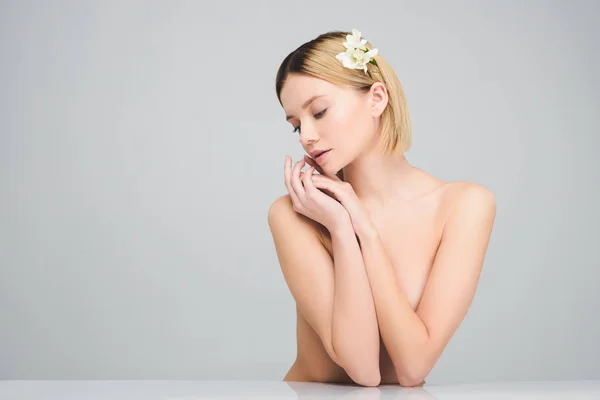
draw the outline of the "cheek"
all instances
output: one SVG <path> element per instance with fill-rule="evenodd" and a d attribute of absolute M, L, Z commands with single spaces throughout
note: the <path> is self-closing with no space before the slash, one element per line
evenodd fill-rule
<path fill-rule="evenodd" d="M 357 123 L 361 119 L 356 114 L 354 109 L 340 107 L 335 110 L 329 117 L 328 122 L 329 127 L 335 132 L 339 133 L 342 137 L 355 136 L 360 129 L 356 129 L 359 127 Z"/>
<path fill-rule="evenodd" d="M 369 116 L 364 114 L 364 110 L 360 107 L 352 107 L 344 108 L 340 107 L 335 113 L 331 115 L 329 128 L 334 132 L 340 133 L 340 137 L 347 138 L 352 138 L 354 142 L 359 142 L 367 136 L 369 136 L 370 128 L 371 126 Z"/>

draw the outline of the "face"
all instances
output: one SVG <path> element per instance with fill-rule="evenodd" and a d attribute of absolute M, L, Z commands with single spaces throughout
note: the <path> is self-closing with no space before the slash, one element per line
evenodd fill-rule
<path fill-rule="evenodd" d="M 338 86 L 324 80 L 305 75 L 291 74 L 284 85 L 280 95 L 282 104 L 286 115 L 291 126 L 290 131 L 297 135 L 300 142 L 307 154 L 315 150 L 331 150 L 323 157 L 314 159 L 327 174 L 334 174 L 348 164 L 364 150 L 372 145 L 377 130 L 382 107 L 373 95 L 373 86 L 370 92 L 362 93 L 354 89 Z M 313 96 L 318 96 L 310 101 Z"/>

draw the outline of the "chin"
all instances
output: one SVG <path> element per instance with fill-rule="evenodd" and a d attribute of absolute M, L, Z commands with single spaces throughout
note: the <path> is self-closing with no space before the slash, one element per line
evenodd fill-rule
<path fill-rule="evenodd" d="M 341 169 L 323 169 L 323 170 L 327 176 L 334 178 L 338 177 L 339 179 L 339 176 L 337 176 L 341 171 Z"/>
<path fill-rule="evenodd" d="M 337 169 L 333 168 L 329 165 L 325 166 L 321 166 L 321 168 L 325 174 L 331 176 L 336 174 Z"/>

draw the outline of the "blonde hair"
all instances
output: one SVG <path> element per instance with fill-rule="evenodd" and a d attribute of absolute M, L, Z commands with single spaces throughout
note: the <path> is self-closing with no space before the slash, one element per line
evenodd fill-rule
<path fill-rule="evenodd" d="M 320 35 L 316 38 L 303 44 L 287 56 L 279 67 L 276 77 L 276 92 L 278 99 L 282 105 L 280 95 L 286 80 L 290 74 L 304 74 L 328 81 L 333 84 L 350 87 L 362 92 L 367 92 L 375 82 L 382 82 L 388 91 L 388 103 L 381 117 L 381 135 L 380 139 L 384 152 L 388 154 L 408 151 L 412 144 L 412 131 L 410 115 L 403 88 L 398 77 L 393 69 L 379 53 L 374 58 L 377 65 L 367 63 L 368 74 L 361 69 L 350 69 L 343 66 L 342 62 L 336 59 L 337 54 L 346 50 L 343 44 L 346 38 L 352 32 L 331 31 Z M 368 41 L 366 45 L 369 50 L 374 48 Z"/>

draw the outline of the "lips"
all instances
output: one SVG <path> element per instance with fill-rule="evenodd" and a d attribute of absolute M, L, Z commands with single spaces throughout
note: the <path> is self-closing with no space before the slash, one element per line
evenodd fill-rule
<path fill-rule="evenodd" d="M 332 149 L 325 151 L 321 153 L 315 157 L 315 161 L 320 162 L 321 162 L 324 157 L 326 157 L 327 153 L 329 153 L 331 150 Z"/>

